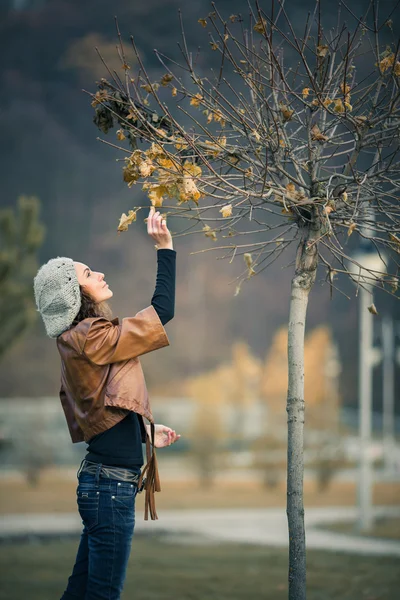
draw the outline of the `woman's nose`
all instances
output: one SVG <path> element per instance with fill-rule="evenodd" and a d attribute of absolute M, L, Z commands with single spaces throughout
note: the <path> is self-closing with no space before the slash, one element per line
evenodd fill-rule
<path fill-rule="evenodd" d="M 104 274 L 99 272 L 99 276 L 100 280 L 104 280 Z"/>

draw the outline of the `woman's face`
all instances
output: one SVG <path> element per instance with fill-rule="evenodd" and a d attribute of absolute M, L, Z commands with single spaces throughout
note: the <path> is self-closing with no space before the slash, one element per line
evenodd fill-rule
<path fill-rule="evenodd" d="M 85 292 L 89 294 L 93 300 L 97 303 L 107 300 L 113 296 L 113 293 L 104 280 L 104 273 L 92 271 L 86 264 L 74 261 L 74 265 L 79 284 L 84 288 Z"/>

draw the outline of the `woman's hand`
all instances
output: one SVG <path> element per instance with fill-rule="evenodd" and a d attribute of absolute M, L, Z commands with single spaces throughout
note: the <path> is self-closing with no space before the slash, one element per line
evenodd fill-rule
<path fill-rule="evenodd" d="M 158 448 L 169 446 L 179 440 L 180 436 L 175 431 L 170 428 L 160 424 L 155 424 L 155 447 Z M 150 425 L 146 425 L 146 429 L 151 441 L 151 430 Z"/>
<path fill-rule="evenodd" d="M 150 209 L 149 215 L 147 221 L 147 230 L 149 235 L 156 241 L 156 245 L 157 249 L 173 249 L 172 237 L 167 227 L 166 222 L 162 215 L 152 206 Z"/>

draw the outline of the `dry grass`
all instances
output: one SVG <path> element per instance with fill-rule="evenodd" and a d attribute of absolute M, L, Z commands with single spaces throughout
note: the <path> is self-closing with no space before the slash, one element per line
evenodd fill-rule
<path fill-rule="evenodd" d="M 150 600 L 287 600 L 287 552 L 281 549 L 231 544 L 195 545 L 172 543 L 165 544 L 162 538 L 137 536 L 134 540 L 123 599 Z M 391 557 L 373 557 L 315 551 L 309 551 L 307 555 L 308 600 L 397 600 L 399 596 L 400 579 L 399 560 Z M 2 573 L 0 600 L 53 600 L 61 597 L 74 562 L 78 539 L 63 541 L 52 541 L 23 544 L 8 544 L 0 546 L 0 569 Z"/>
<path fill-rule="evenodd" d="M 400 518 L 393 518 L 384 517 L 376 519 L 372 528 L 362 532 L 358 530 L 356 522 L 345 522 L 329 523 L 321 525 L 321 529 L 333 531 L 338 533 L 342 533 L 354 535 L 358 535 L 395 540 L 400 540 Z"/>
<path fill-rule="evenodd" d="M 269 490 L 256 481 L 242 483 L 221 481 L 210 487 L 200 486 L 197 481 L 183 481 L 162 480 L 162 492 L 157 495 L 157 506 L 161 509 L 220 508 L 256 508 L 286 506 L 286 490 L 283 482 L 274 489 Z M 33 488 L 21 479 L 3 479 L 0 488 L 0 514 L 21 513 L 72 512 L 76 510 L 75 498 L 76 478 L 66 478 L 63 472 L 49 471 L 43 473 L 37 487 Z M 352 506 L 356 504 L 356 485 L 352 482 L 334 481 L 326 491 L 319 493 L 314 482 L 306 480 L 304 491 L 305 507 L 320 506 Z M 374 485 L 374 505 L 398 505 L 400 500 L 400 483 L 379 482 Z M 140 509 L 143 498 L 139 495 L 136 508 Z"/>

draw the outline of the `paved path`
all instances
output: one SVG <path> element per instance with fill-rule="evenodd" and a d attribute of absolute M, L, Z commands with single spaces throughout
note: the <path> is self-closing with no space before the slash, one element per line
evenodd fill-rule
<path fill-rule="evenodd" d="M 159 520 L 144 522 L 142 513 L 138 511 L 136 517 L 136 532 L 142 534 L 163 533 L 175 541 L 204 543 L 214 541 L 248 543 L 280 547 L 287 547 L 287 524 L 285 508 L 270 508 L 263 509 L 163 510 L 159 511 Z M 356 509 L 352 507 L 310 508 L 306 511 L 306 539 L 308 548 L 348 552 L 360 554 L 400 556 L 400 541 L 360 537 L 354 535 L 340 534 L 320 529 L 322 524 L 343 521 L 353 521 L 356 517 Z M 41 515 L 39 514 L 9 515 L 2 517 L 0 524 L 0 539 L 22 537 L 29 535 L 58 535 L 79 533 L 81 529 L 81 522 L 77 513 Z M 400 518 L 400 507 L 377 507 L 374 516 L 386 515 Z"/>

